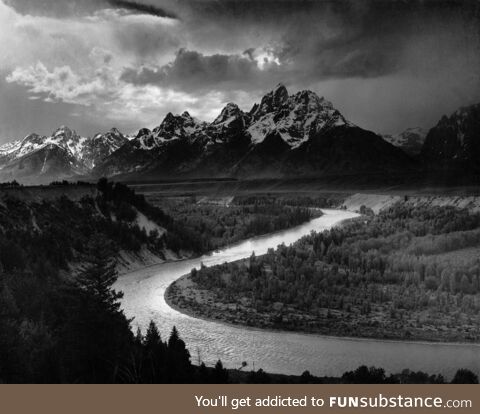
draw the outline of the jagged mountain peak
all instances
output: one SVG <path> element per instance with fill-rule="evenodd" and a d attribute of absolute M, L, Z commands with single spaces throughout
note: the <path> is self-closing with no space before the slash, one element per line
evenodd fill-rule
<path fill-rule="evenodd" d="M 426 137 L 427 133 L 423 128 L 419 127 L 411 127 L 396 135 L 384 135 L 382 136 L 384 140 L 401 149 L 408 154 L 412 156 L 416 156 L 420 153 Z"/>
<path fill-rule="evenodd" d="M 168 122 L 171 122 L 175 120 L 176 118 L 176 117 L 172 112 L 168 112 L 164 118 L 161 124 Z"/>
<path fill-rule="evenodd" d="M 93 138 L 94 140 L 111 139 L 122 139 L 126 136 L 122 133 L 115 127 L 114 127 L 105 133 L 97 133 Z"/>
<path fill-rule="evenodd" d="M 168 112 L 160 124 L 152 130 L 145 128 L 139 130 L 136 136 L 130 140 L 115 128 L 90 138 L 79 137 L 76 132 L 65 126 L 59 128 L 49 137 L 41 137 L 35 134 L 26 139 L 29 145 L 21 145 L 0 149 L 0 163 L 10 163 L 11 153 L 18 155 L 17 162 L 10 164 L 12 173 L 22 174 L 21 167 L 26 153 L 32 161 L 30 171 L 35 175 L 48 149 L 52 147 L 48 160 L 59 160 L 55 164 L 63 167 L 62 176 L 72 175 L 79 172 L 110 176 L 118 174 L 152 174 L 181 175 L 186 174 L 212 176 L 220 174 L 253 176 L 260 172 L 266 176 L 282 174 L 315 174 L 330 171 L 369 169 L 375 170 L 385 154 L 384 168 L 404 162 L 406 155 L 399 150 L 384 142 L 375 134 L 355 126 L 346 120 L 338 110 L 329 101 L 310 90 L 302 90 L 290 95 L 283 84 L 279 84 L 261 98 L 261 102 L 246 114 L 233 102 L 226 103 L 215 120 L 210 123 L 197 121 L 186 110 L 180 115 Z"/>
<path fill-rule="evenodd" d="M 478 104 L 474 104 L 467 106 L 463 106 L 458 109 L 449 115 L 444 114 L 439 121 L 437 125 L 438 126 L 444 125 L 448 125 L 452 126 L 454 123 L 460 125 L 464 121 L 478 117 L 480 113 L 480 103 L 476 103 Z"/>
<path fill-rule="evenodd" d="M 244 133 L 250 122 L 251 116 L 242 111 L 235 103 L 230 102 L 226 104 L 217 118 L 207 127 L 205 131 L 211 142 L 222 142 L 231 141 L 232 138 L 244 136 Z"/>
<path fill-rule="evenodd" d="M 308 90 L 302 90 L 291 96 L 285 95 L 286 89 L 282 84 L 262 98 L 262 102 L 253 113 L 254 120 L 248 129 L 253 142 L 257 144 L 263 141 L 267 135 L 276 132 L 292 148 L 297 148 L 313 136 L 326 129 L 345 125 L 354 126 L 343 117 L 339 111 L 334 108 L 332 104 L 323 97 L 319 97 L 315 92 Z"/>
<path fill-rule="evenodd" d="M 314 109 L 333 108 L 333 104 L 329 101 L 310 90 L 303 90 L 298 92 L 292 96 L 292 100 L 297 103 L 300 103 L 308 106 Z"/>
<path fill-rule="evenodd" d="M 30 133 L 21 140 L 21 142 L 22 144 L 27 143 L 35 143 L 39 144 L 43 142 L 46 138 L 45 136 L 42 136 L 36 133 Z"/>
<path fill-rule="evenodd" d="M 151 134 L 151 130 L 147 128 L 141 128 L 138 132 L 135 138 L 135 139 L 142 138 L 140 137 L 145 136 Z"/>
<path fill-rule="evenodd" d="M 275 100 L 280 101 L 285 100 L 285 98 L 288 98 L 288 91 L 284 84 L 280 82 L 275 87 L 271 92 Z"/>
<path fill-rule="evenodd" d="M 280 83 L 272 90 L 264 96 L 263 96 L 259 105 L 253 110 L 252 115 L 254 119 L 258 119 L 267 114 L 273 112 L 277 110 L 287 101 L 289 97 L 288 92 L 285 86 Z"/>
<path fill-rule="evenodd" d="M 467 106 L 463 106 L 458 109 L 450 118 L 455 117 L 461 117 L 465 118 L 479 112 L 480 110 L 480 103 L 476 103 L 478 104 L 474 104 Z"/>
<path fill-rule="evenodd" d="M 62 133 L 64 132 L 69 133 L 73 132 L 73 130 L 69 128 L 69 127 L 65 125 L 60 125 L 53 133 L 53 135 L 56 135 L 58 131 L 58 133 Z"/>
<path fill-rule="evenodd" d="M 85 173 L 129 141 L 116 127 L 105 133 L 97 134 L 90 138 L 82 137 L 69 127 L 63 125 L 53 131 L 50 136 L 41 136 L 35 133 L 27 135 L 22 141 L 18 141 L 16 145 L 10 147 L 4 153 L 0 151 L 4 171 L 15 171 L 20 176 L 27 174 L 45 176 L 55 173 L 60 177 L 67 177 Z M 22 170 L 24 164 L 29 166 Z"/>
<path fill-rule="evenodd" d="M 188 137 L 203 127 L 205 125 L 194 118 L 185 110 L 181 115 L 175 115 L 171 112 L 167 113 L 160 125 L 151 130 L 144 128 L 140 129 L 137 134 L 132 143 L 133 147 L 143 150 L 149 150 L 160 147 L 163 143 L 174 140 Z"/>
<path fill-rule="evenodd" d="M 91 141 L 91 145 L 109 145 L 117 148 L 122 145 L 128 140 L 126 136 L 116 128 L 114 127 L 105 133 L 101 133 L 97 134 L 93 137 Z"/>
<path fill-rule="evenodd" d="M 9 142 L 2 144 L 0 144 L 0 155 L 7 154 L 13 151 L 18 148 L 21 143 L 20 139 L 16 141 Z"/>
<path fill-rule="evenodd" d="M 116 135 L 123 135 L 116 127 L 112 127 L 109 132 L 110 132 Z"/>
<path fill-rule="evenodd" d="M 77 134 L 75 130 L 73 130 L 67 126 L 63 125 L 58 128 L 52 133 L 52 137 L 61 137 L 65 140 L 78 139 L 79 135 Z"/>
<path fill-rule="evenodd" d="M 226 105 L 222 110 L 218 117 L 212 122 L 212 125 L 216 125 L 228 121 L 229 119 L 236 118 L 240 117 L 245 115 L 243 111 L 234 103 L 231 102 L 226 104 Z"/>
<path fill-rule="evenodd" d="M 196 123 L 195 119 L 186 111 L 179 115 L 175 115 L 171 112 L 168 112 L 164 119 L 158 128 L 162 128 L 166 129 L 192 125 Z M 155 129 L 152 131 L 155 131 L 156 127 Z"/>
<path fill-rule="evenodd" d="M 425 140 L 421 154 L 423 158 L 427 160 L 431 167 L 443 168 L 450 167 L 466 167 L 470 169 L 478 170 L 478 159 L 480 159 L 480 141 L 478 138 L 480 135 L 480 104 L 473 104 L 473 105 L 461 107 L 449 116 L 444 115 L 440 120 L 435 127 L 430 130 Z"/>
<path fill-rule="evenodd" d="M 78 157 L 84 165 L 91 169 L 125 144 L 129 140 L 116 128 L 114 127 L 105 133 L 101 133 L 97 134 L 92 138 L 85 141 L 78 155 Z"/>

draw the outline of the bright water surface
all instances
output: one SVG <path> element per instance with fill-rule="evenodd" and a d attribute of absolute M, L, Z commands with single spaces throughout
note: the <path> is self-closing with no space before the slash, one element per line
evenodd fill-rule
<path fill-rule="evenodd" d="M 141 326 L 143 332 L 151 319 L 156 322 L 164 340 L 175 324 L 192 355 L 192 362 L 197 363 L 198 355 L 208 365 L 212 365 L 219 359 L 229 368 L 239 367 L 242 361 L 247 361 L 249 367 L 262 368 L 268 372 L 291 374 L 301 374 L 305 369 L 316 375 L 340 375 L 361 365 L 383 367 L 389 372 L 399 372 L 405 368 L 433 373 L 441 373 L 450 378 L 458 368 L 468 368 L 480 374 L 480 345 L 464 344 L 442 344 L 341 338 L 288 332 L 277 332 L 233 326 L 194 318 L 181 313 L 169 307 L 164 300 L 165 289 L 174 281 L 202 263 L 209 266 L 249 257 L 254 250 L 257 255 L 266 253 L 268 249 L 283 243 L 288 245 L 314 230 L 319 231 L 327 229 L 345 219 L 355 217 L 356 213 L 340 210 L 324 210 L 324 215 L 300 226 L 272 234 L 253 238 L 216 252 L 194 259 L 161 264 L 123 275 L 118 279 L 115 288 L 124 292 L 122 305 L 127 317 L 134 317 L 133 327 Z"/>

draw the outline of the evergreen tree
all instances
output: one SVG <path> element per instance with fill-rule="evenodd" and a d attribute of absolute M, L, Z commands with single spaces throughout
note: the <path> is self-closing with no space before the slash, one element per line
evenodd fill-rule
<path fill-rule="evenodd" d="M 165 371 L 166 373 L 166 364 L 165 345 L 162 341 L 157 327 L 155 323 L 151 320 L 144 339 L 143 344 L 145 354 L 144 361 L 144 367 L 143 382 L 158 383 L 162 383 L 166 381 Z"/>
<path fill-rule="evenodd" d="M 74 298 L 70 315 L 70 319 L 65 325 L 64 341 L 63 345 L 67 350 L 68 368 L 73 370 L 67 374 L 85 382 L 117 382 L 121 371 L 125 369 L 125 364 L 131 354 L 133 336 L 130 330 L 130 321 L 126 319 L 120 308 L 119 300 L 122 296 L 122 292 L 117 292 L 111 288 L 117 277 L 117 273 L 115 269 L 114 252 L 109 242 L 99 235 L 94 235 L 88 244 L 84 258 L 85 264 L 76 281 L 78 292 L 72 291 Z"/>
<path fill-rule="evenodd" d="M 91 239 L 87 247 L 87 253 L 84 257 L 86 264 L 77 278 L 77 283 L 81 289 L 85 291 L 91 298 L 96 300 L 105 307 L 106 310 L 112 312 L 119 312 L 120 306 L 119 299 L 123 298 L 123 293 L 114 291 L 112 287 L 118 276 L 116 269 L 116 263 L 113 256 L 115 252 L 111 243 L 99 234 L 95 234 Z"/>
<path fill-rule="evenodd" d="M 161 338 L 157 327 L 155 323 L 151 320 L 145 336 L 144 342 L 144 346 L 145 346 L 147 350 L 150 349 L 155 349 L 161 342 Z"/>
<path fill-rule="evenodd" d="M 192 368 L 190 360 L 190 354 L 186 347 L 185 343 L 179 336 L 178 331 L 174 325 L 168 341 L 167 350 L 167 374 L 169 382 L 186 382 L 190 381 Z"/>
<path fill-rule="evenodd" d="M 456 373 L 452 381 L 450 382 L 453 384 L 477 384 L 479 383 L 479 379 L 477 375 L 471 371 L 467 369 L 459 369 Z"/>
<path fill-rule="evenodd" d="M 223 366 L 221 360 L 218 360 L 214 368 L 212 375 L 212 383 L 223 384 L 228 383 L 228 376 L 229 378 L 228 372 Z"/>

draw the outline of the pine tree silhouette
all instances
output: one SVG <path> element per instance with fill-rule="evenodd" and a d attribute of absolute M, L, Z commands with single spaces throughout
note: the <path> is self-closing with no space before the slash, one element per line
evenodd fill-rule
<path fill-rule="evenodd" d="M 112 287 L 118 277 L 114 255 L 115 251 L 111 243 L 102 236 L 96 233 L 91 239 L 87 247 L 87 253 L 84 257 L 85 264 L 77 279 L 77 284 L 92 298 L 97 300 L 106 307 L 107 311 L 114 312 L 119 311 L 120 307 L 119 299 L 123 298 L 123 293 L 114 291 Z"/>

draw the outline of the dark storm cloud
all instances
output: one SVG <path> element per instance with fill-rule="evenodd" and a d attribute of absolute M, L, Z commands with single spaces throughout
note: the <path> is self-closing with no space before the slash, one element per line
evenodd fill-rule
<path fill-rule="evenodd" d="M 155 84 L 160 85 L 181 87 L 183 89 L 200 89 L 207 87 L 218 86 L 223 83 L 228 83 L 230 86 L 236 83 L 241 84 L 245 89 L 245 84 L 263 75 L 256 62 L 251 56 L 228 55 L 218 54 L 206 56 L 196 51 L 192 51 L 180 49 L 176 55 L 175 59 L 169 64 L 159 68 L 153 68 L 144 67 L 138 70 L 131 68 L 126 69 L 122 76 L 122 80 L 137 85 Z"/>
<path fill-rule="evenodd" d="M 417 55 L 418 61 L 429 61 L 434 57 L 448 60 L 448 54 L 452 44 L 459 41 L 474 47 L 473 41 L 479 44 L 478 31 L 474 28 L 478 23 L 479 2 L 427 1 L 420 2 L 410 1 L 367 1 L 365 2 L 328 2 L 314 12 L 300 16 L 299 24 L 289 25 L 282 35 L 282 41 L 278 53 L 282 61 L 295 61 L 303 68 L 311 69 L 310 73 L 304 73 L 305 77 L 375 77 L 387 75 L 420 63 L 407 58 L 409 51 L 421 46 L 426 37 L 442 35 L 442 43 L 431 44 L 431 50 L 423 50 L 423 56 Z"/>
<path fill-rule="evenodd" d="M 110 8 L 115 8 L 137 13 L 146 14 L 161 17 L 176 19 L 177 17 L 175 13 L 160 6 L 147 2 L 142 2 L 123 0 L 29 0 L 6 0 L 5 3 L 9 5 L 22 14 L 28 14 L 52 16 L 67 16 L 89 14 L 101 9 Z"/>
<path fill-rule="evenodd" d="M 234 79 L 236 74 L 243 76 L 236 68 L 241 64 L 245 81 L 251 82 L 256 76 L 264 78 L 268 71 L 274 77 L 280 74 L 304 83 L 339 78 L 373 78 L 390 75 L 406 70 L 416 71 L 420 68 L 436 71 L 435 65 L 445 65 L 462 58 L 460 54 L 474 50 L 480 45 L 478 30 L 480 19 L 480 2 L 454 1 L 384 1 L 376 0 L 364 1 L 260 0 L 217 1 L 209 0 L 183 1 L 177 3 L 177 9 L 198 39 L 199 46 L 212 44 L 219 48 L 228 49 L 229 41 L 238 43 L 240 38 L 245 42 L 243 51 L 230 54 L 205 56 L 201 50 L 179 53 L 170 66 L 139 70 L 130 69 L 125 72 L 124 79 L 133 83 L 164 83 L 171 79 L 178 85 L 184 84 L 190 88 L 192 82 L 198 82 L 198 86 L 211 84 L 216 76 L 222 81 Z M 254 54 L 259 48 L 257 37 L 267 38 L 270 42 L 269 51 L 279 62 L 281 67 L 273 66 L 261 71 L 254 67 Z M 252 33 L 249 37 L 244 38 L 245 33 Z M 437 37 L 439 42 L 430 42 Z"/>
<path fill-rule="evenodd" d="M 278 82 L 286 83 L 291 93 L 301 89 L 311 89 L 330 100 L 352 122 L 383 133 L 395 133 L 408 126 L 430 126 L 445 113 L 452 112 L 460 106 L 480 101 L 480 1 L 474 0 L 220 0 L 1 0 L 10 4 L 25 17 L 25 24 L 15 24 L 9 30 L 15 34 L 2 43 L 16 63 L 9 72 L 20 66 L 17 74 L 29 75 L 29 67 L 41 60 L 52 73 L 56 65 L 75 67 L 86 62 L 91 66 L 90 52 L 93 45 L 112 53 L 112 85 L 123 93 L 117 107 L 124 108 L 133 103 L 137 111 L 131 117 L 134 122 L 146 118 L 145 113 L 197 108 L 197 117 L 208 117 L 230 99 L 247 108 Z M 55 32 L 56 25 L 35 15 L 58 17 L 59 31 Z M 122 13 L 101 11 L 106 8 L 123 9 Z M 42 39 L 31 53 L 28 46 Z M 107 114 L 111 103 L 107 101 L 103 108 Z M 100 11 L 94 19 L 82 18 Z M 150 16 L 178 17 L 174 19 L 154 18 Z M 25 38 L 23 47 L 14 42 Z M 94 102 L 101 107 L 101 98 Z M 74 24 L 65 28 L 71 20 Z"/>
<path fill-rule="evenodd" d="M 177 17 L 175 14 L 164 9 L 150 4 L 141 3 L 132 1 L 120 0 L 107 0 L 108 3 L 115 7 L 142 13 L 153 15 L 159 17 L 163 17 L 176 19 Z"/>

